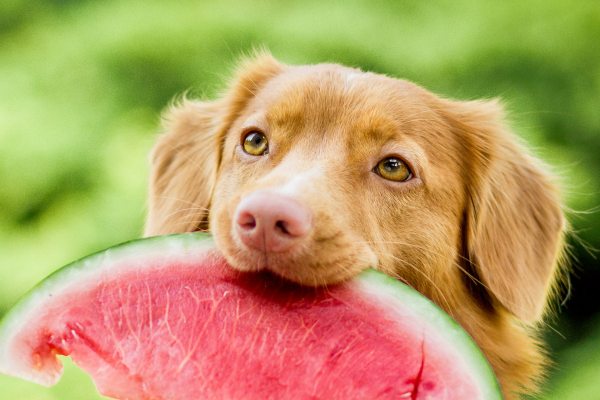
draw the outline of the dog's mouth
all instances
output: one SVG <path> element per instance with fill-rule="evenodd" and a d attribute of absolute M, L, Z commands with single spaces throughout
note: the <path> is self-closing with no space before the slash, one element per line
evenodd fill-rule
<path fill-rule="evenodd" d="M 353 246 L 347 238 L 338 236 L 317 240 L 307 239 L 302 246 L 283 252 L 272 252 L 250 248 L 240 240 L 230 233 L 229 235 L 214 235 L 217 245 L 224 255 L 230 265 L 236 270 L 251 272 L 267 271 L 284 279 L 301 285 L 314 287 L 332 285 L 351 278 L 367 268 L 377 266 L 378 259 L 374 252 L 367 246 Z"/>
<path fill-rule="evenodd" d="M 232 260 L 231 266 L 239 270 L 259 271 L 267 271 L 289 281 L 305 286 L 317 287 L 335 284 L 350 278 L 361 271 L 360 270 L 352 271 L 350 267 L 343 265 L 348 263 L 344 258 L 334 260 L 330 260 L 330 265 L 316 263 L 306 257 L 300 257 L 296 259 L 288 259 L 279 255 L 264 253 L 256 257 L 249 264 L 243 263 L 238 263 L 238 260 Z M 248 270 L 247 265 L 253 266 Z"/>

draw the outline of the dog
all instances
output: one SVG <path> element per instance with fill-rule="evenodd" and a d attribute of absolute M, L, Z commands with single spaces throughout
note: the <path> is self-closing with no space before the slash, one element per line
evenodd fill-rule
<path fill-rule="evenodd" d="M 560 280 L 565 226 L 559 191 L 546 167 L 531 155 L 505 125 L 502 106 L 498 101 L 458 101 L 442 98 L 410 82 L 334 64 L 288 66 L 262 51 L 242 61 L 229 87 L 216 101 L 182 100 L 166 113 L 165 130 L 153 149 L 146 236 L 191 231 L 210 231 L 231 266 L 242 271 L 266 269 L 291 281 L 312 286 L 333 284 L 354 276 L 369 265 L 411 285 L 452 315 L 474 338 L 493 367 L 506 399 L 537 392 L 548 363 L 538 331 Z"/>

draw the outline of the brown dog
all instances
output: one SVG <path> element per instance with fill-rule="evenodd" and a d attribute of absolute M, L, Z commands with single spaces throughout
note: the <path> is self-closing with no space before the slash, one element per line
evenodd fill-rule
<path fill-rule="evenodd" d="M 260 54 L 240 66 L 238 75 L 222 98 L 211 102 L 185 101 L 167 113 L 167 130 L 154 148 L 147 235 L 209 229 L 232 266 L 245 271 L 266 268 L 286 278 L 307 285 L 322 285 L 337 282 L 355 275 L 365 266 L 373 266 L 406 282 L 436 302 L 462 324 L 482 348 L 494 368 L 507 399 L 536 391 L 546 362 L 534 329 L 540 322 L 555 284 L 565 222 L 556 188 L 537 161 L 529 156 L 503 124 L 501 106 L 495 101 L 453 101 L 442 99 L 412 83 L 337 65 L 286 66 L 266 54 Z"/>

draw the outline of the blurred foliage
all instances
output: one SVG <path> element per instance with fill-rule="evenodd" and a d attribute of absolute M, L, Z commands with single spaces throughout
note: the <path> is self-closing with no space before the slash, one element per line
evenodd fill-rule
<path fill-rule="evenodd" d="M 600 399 L 600 329 L 598 293 L 600 267 L 588 248 L 600 249 L 600 216 L 598 212 L 600 184 L 600 3 L 593 1 L 570 2 L 554 0 L 475 2 L 462 0 L 430 2 L 416 1 L 349 0 L 342 2 L 302 1 L 127 1 L 3 0 L 0 4 L 0 316 L 25 291 L 58 266 L 100 248 L 139 236 L 143 225 L 148 164 L 147 155 L 157 132 L 160 112 L 177 95 L 187 91 L 198 97 L 212 96 L 221 87 L 238 56 L 257 46 L 266 46 L 281 60 L 292 63 L 338 62 L 409 79 L 443 95 L 465 99 L 501 97 L 507 105 L 514 128 L 563 177 L 569 214 L 577 239 L 570 239 L 575 266 L 570 297 L 546 331 L 557 359 L 544 399 Z M 77 399 L 94 397 L 91 383 L 68 362 L 65 380 L 50 390 L 0 376 L 0 398 Z"/>

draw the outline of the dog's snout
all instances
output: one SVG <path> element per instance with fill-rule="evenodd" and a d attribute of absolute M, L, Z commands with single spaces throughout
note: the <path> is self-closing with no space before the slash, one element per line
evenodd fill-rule
<path fill-rule="evenodd" d="M 235 219 L 235 228 L 242 242 L 250 248 L 268 252 L 282 252 L 290 249 L 299 243 L 309 232 L 312 226 L 312 216 L 308 208 L 291 198 L 277 193 L 266 191 L 257 191 L 242 199 L 236 210 Z"/>

